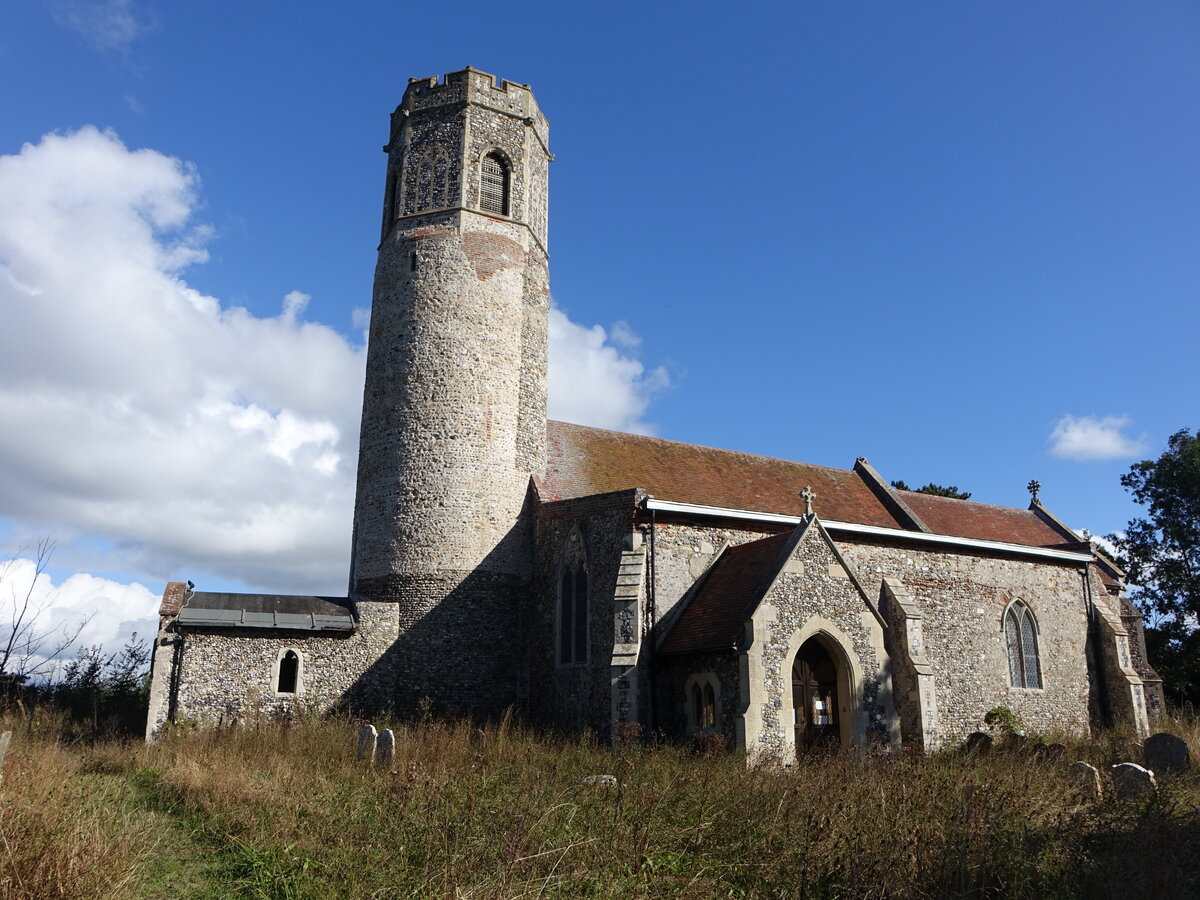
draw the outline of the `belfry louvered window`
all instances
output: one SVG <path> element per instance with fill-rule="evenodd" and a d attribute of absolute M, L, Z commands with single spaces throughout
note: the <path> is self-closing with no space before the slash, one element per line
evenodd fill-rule
<path fill-rule="evenodd" d="M 1042 688 L 1036 623 L 1030 610 L 1024 603 L 1016 602 L 1009 607 L 1004 618 L 1004 629 L 1011 684 L 1015 687 L 1028 688 Z"/>
<path fill-rule="evenodd" d="M 508 216 L 509 210 L 509 172 L 506 162 L 498 153 L 489 153 L 482 162 L 480 189 L 480 210 Z"/>

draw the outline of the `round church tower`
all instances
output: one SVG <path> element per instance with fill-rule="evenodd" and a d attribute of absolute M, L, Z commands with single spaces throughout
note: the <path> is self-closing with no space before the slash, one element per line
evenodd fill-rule
<path fill-rule="evenodd" d="M 519 654 L 512 639 L 517 599 L 528 590 L 532 554 L 530 524 L 523 512 L 530 475 L 545 465 L 546 383 L 549 285 L 546 254 L 548 126 L 529 88 L 469 68 L 438 78 L 411 80 L 391 123 L 382 235 L 374 286 L 362 420 L 350 587 L 357 601 L 397 603 L 400 637 L 393 653 L 399 704 L 425 696 L 448 705 L 481 709 L 512 703 Z"/>

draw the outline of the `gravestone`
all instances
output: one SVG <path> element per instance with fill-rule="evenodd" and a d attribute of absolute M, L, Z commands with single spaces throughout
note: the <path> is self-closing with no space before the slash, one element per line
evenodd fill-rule
<path fill-rule="evenodd" d="M 985 732 L 977 731 L 970 734 L 966 739 L 964 746 L 965 750 L 969 753 L 976 754 L 986 754 L 992 749 L 993 743 L 993 739 L 991 735 Z"/>
<path fill-rule="evenodd" d="M 1112 766 L 1111 773 L 1116 793 L 1117 799 L 1135 799 L 1148 793 L 1152 793 L 1156 788 L 1156 783 L 1153 772 L 1136 764 L 1130 763 L 1123 763 Z"/>
<path fill-rule="evenodd" d="M 1102 784 L 1099 770 L 1085 761 L 1078 761 L 1071 764 L 1068 769 L 1071 778 L 1083 794 L 1094 799 L 1099 799 L 1102 795 Z"/>
<path fill-rule="evenodd" d="M 581 783 L 585 785 L 617 786 L 618 782 L 616 776 L 604 774 L 606 775 L 590 775 L 583 778 Z"/>
<path fill-rule="evenodd" d="M 373 762 L 375 756 L 377 740 L 377 732 L 374 726 L 370 724 L 365 724 L 360 729 L 358 733 L 357 744 L 357 756 L 359 760 L 365 760 L 369 762 Z"/>
<path fill-rule="evenodd" d="M 376 762 L 380 767 L 390 767 L 394 759 L 395 743 L 395 736 L 392 729 L 385 729 L 379 733 L 377 745 Z"/>
<path fill-rule="evenodd" d="M 1188 745 L 1184 740 L 1170 733 L 1161 732 L 1153 735 L 1145 741 L 1143 749 L 1144 765 L 1148 768 L 1161 774 L 1170 774 L 1186 772 L 1190 769 L 1190 757 Z"/>
<path fill-rule="evenodd" d="M 5 731 L 0 736 L 0 781 L 3 781 L 3 768 L 5 759 L 10 745 L 12 733 L 11 731 Z"/>

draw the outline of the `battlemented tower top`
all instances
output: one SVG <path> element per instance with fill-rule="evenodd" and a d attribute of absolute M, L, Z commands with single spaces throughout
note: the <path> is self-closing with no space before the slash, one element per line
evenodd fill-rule
<path fill-rule="evenodd" d="M 548 130 L 548 121 L 540 111 L 530 86 L 498 78 L 491 74 L 468 66 L 461 70 L 448 73 L 440 77 L 411 78 L 396 114 L 411 114 L 449 105 L 472 104 L 521 119 L 534 128 L 545 144 Z"/>

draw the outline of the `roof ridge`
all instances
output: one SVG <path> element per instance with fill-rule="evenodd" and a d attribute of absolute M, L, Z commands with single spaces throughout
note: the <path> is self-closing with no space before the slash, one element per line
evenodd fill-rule
<path fill-rule="evenodd" d="M 894 489 L 901 493 L 912 495 L 918 495 L 936 500 L 952 501 L 958 503 L 964 503 L 996 509 L 1032 514 L 1032 510 L 1023 507 L 1009 506 L 1001 504 L 989 503 L 972 499 L 966 499 L 949 497 L 912 490 L 905 491 L 901 489 Z"/>

